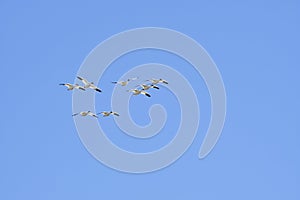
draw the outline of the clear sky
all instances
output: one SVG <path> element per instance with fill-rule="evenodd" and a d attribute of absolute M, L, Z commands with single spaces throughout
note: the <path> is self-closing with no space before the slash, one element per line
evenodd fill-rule
<path fill-rule="evenodd" d="M 299 126 L 300 100 L 299 68 L 300 2 L 295 0 L 279 1 L 185 1 L 179 4 L 172 1 L 57 1 L 17 1 L 1 0 L 0 5 L 0 50 L 1 64 L 0 71 L 2 82 L 0 133 L 0 199 L 182 199 L 249 199 L 296 200 L 300 199 L 300 130 Z M 192 83 L 199 99 L 201 111 L 201 120 L 199 132 L 194 142 L 185 154 L 172 165 L 162 170 L 146 174 L 131 174 L 119 172 L 106 167 L 91 156 L 82 144 L 77 133 L 72 116 L 72 94 L 57 84 L 64 82 L 73 82 L 80 65 L 91 50 L 102 41 L 113 35 L 125 30 L 147 26 L 156 26 L 177 30 L 193 38 L 206 49 L 217 65 L 222 75 L 227 94 L 227 114 L 225 126 L 219 141 L 211 153 L 203 160 L 198 160 L 198 152 L 208 125 L 210 109 L 209 95 L 201 78 L 196 78 L 192 70 L 186 70 L 182 72 Z M 116 61 L 115 65 L 125 63 L 128 67 L 150 62 L 161 62 L 176 66 L 180 71 L 180 64 L 185 65 L 183 61 L 161 52 L 153 51 L 142 51 Z M 111 140 L 122 148 L 133 151 L 151 151 L 167 143 L 174 136 L 165 134 L 152 142 L 140 141 L 132 141 L 125 136 L 110 134 Z M 174 107 L 166 105 L 166 110 L 175 114 L 178 110 L 174 96 L 163 90 L 167 98 L 153 98 L 146 104 L 171 102 Z M 138 124 L 148 124 L 147 110 L 132 110 L 132 115 Z M 178 117 L 170 115 L 165 128 L 171 134 L 179 122 Z M 109 82 L 111 75 L 121 76 L 123 72 L 113 67 L 105 73 L 104 81 Z M 101 95 L 97 95 L 96 100 L 98 110 L 105 109 L 109 98 L 103 94 L 103 105 L 101 101 Z M 102 123 L 106 129 L 114 125 L 111 117 Z M 109 91 L 113 86 L 103 84 L 103 91 Z"/>

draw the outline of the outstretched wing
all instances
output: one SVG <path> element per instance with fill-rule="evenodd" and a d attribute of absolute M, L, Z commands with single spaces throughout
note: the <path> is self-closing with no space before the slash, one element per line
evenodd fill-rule
<path fill-rule="evenodd" d="M 98 88 L 93 89 L 98 92 L 102 92 L 102 90 Z"/>
<path fill-rule="evenodd" d="M 88 80 L 79 76 L 76 77 L 86 85 L 90 84 L 90 82 L 88 81 L 86 81 Z"/>
<path fill-rule="evenodd" d="M 113 115 L 120 116 L 119 113 L 115 112 L 112 112 Z"/>
<path fill-rule="evenodd" d="M 95 114 L 91 112 L 89 112 L 88 115 L 93 117 L 97 118 L 99 117 Z"/>
<path fill-rule="evenodd" d="M 148 97 L 152 97 L 151 96 L 149 93 L 142 91 L 141 94 L 143 94 Z"/>
<path fill-rule="evenodd" d="M 81 86 L 79 86 L 78 89 L 85 91 L 85 89 Z"/>
<path fill-rule="evenodd" d="M 155 85 L 151 85 L 151 87 L 155 89 L 159 89 L 160 88 Z"/>
<path fill-rule="evenodd" d="M 92 83 L 89 87 L 94 90 L 98 92 L 102 92 L 102 90 L 93 84 Z"/>

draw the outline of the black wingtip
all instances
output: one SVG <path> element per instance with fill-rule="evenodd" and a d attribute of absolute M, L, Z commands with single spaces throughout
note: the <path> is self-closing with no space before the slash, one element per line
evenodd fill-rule
<path fill-rule="evenodd" d="M 95 90 L 98 92 L 102 92 L 102 90 L 98 89 Z"/>
<path fill-rule="evenodd" d="M 145 94 L 147 97 L 151 97 L 151 95 L 147 93 Z"/>

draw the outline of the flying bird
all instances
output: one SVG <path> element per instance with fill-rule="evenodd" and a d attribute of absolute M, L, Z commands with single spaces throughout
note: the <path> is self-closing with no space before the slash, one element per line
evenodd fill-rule
<path fill-rule="evenodd" d="M 138 77 L 133 77 L 135 78 L 130 78 L 124 81 L 115 81 L 111 83 L 122 85 L 120 86 L 125 86 L 131 81 L 138 79 Z"/>
<path fill-rule="evenodd" d="M 110 112 L 106 111 L 102 111 L 104 112 L 97 113 L 97 115 L 101 114 L 104 116 L 102 117 L 107 117 L 111 115 L 111 114 L 116 116 L 120 116 L 117 112 L 109 111 Z"/>
<path fill-rule="evenodd" d="M 138 85 L 143 89 L 141 90 L 147 90 L 151 88 L 158 89 L 160 88 L 155 85 L 151 84 L 152 85 L 140 84 L 142 85 Z"/>
<path fill-rule="evenodd" d="M 152 96 L 148 93 L 142 90 L 134 89 L 130 89 L 132 90 L 128 90 L 126 91 L 131 92 L 134 94 L 132 95 L 137 95 L 142 94 L 148 97 L 150 97 Z"/>
<path fill-rule="evenodd" d="M 96 86 L 95 86 L 93 82 L 90 82 L 86 79 L 79 76 L 77 76 L 78 79 L 83 82 L 84 86 L 84 88 L 89 88 L 94 90 L 98 92 L 102 92 L 102 90 Z"/>
<path fill-rule="evenodd" d="M 161 79 L 151 79 L 146 81 L 150 81 L 152 84 L 165 83 L 163 84 L 167 84 L 169 83 L 165 80 L 160 78 Z"/>
<path fill-rule="evenodd" d="M 83 112 L 76 113 L 71 116 L 75 116 L 80 115 L 83 116 L 91 116 L 97 118 L 98 118 L 98 116 L 90 111 L 81 111 Z"/>
<path fill-rule="evenodd" d="M 85 89 L 85 88 L 77 84 L 74 85 L 69 83 L 60 83 L 62 84 L 58 84 L 61 85 L 68 87 L 67 88 L 67 90 L 79 89 L 84 91 Z"/>

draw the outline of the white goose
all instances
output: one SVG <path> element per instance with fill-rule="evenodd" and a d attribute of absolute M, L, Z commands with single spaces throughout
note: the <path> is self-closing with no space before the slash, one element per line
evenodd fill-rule
<path fill-rule="evenodd" d="M 140 84 L 142 85 L 138 85 L 143 89 L 141 90 L 147 90 L 151 88 L 158 89 L 160 88 L 155 85 L 151 84 L 152 85 Z"/>
<path fill-rule="evenodd" d="M 134 94 L 132 95 L 137 95 L 142 94 L 148 97 L 150 97 L 152 96 L 148 93 L 142 90 L 134 89 L 130 89 L 132 90 L 128 90 L 126 91 L 131 92 Z"/>
<path fill-rule="evenodd" d="M 125 86 L 131 81 L 138 79 L 138 77 L 133 77 L 135 78 L 130 78 L 125 81 L 117 81 L 111 82 L 115 84 L 120 84 L 121 86 Z"/>
<path fill-rule="evenodd" d="M 156 79 L 146 80 L 149 81 L 153 84 L 164 83 L 164 84 L 168 84 L 169 83 L 165 80 L 160 78 L 161 79 Z"/>
<path fill-rule="evenodd" d="M 99 117 L 94 113 L 93 113 L 90 111 L 81 111 L 83 112 L 76 113 L 71 116 L 75 116 L 79 115 L 84 116 L 91 116 L 97 118 Z"/>
<path fill-rule="evenodd" d="M 62 83 L 58 85 L 62 85 L 67 87 L 67 90 L 79 89 L 84 91 L 85 90 L 84 87 L 81 86 L 77 84 L 74 85 L 69 83 Z"/>
<path fill-rule="evenodd" d="M 119 113 L 111 111 L 107 112 L 109 111 L 102 111 L 104 112 L 97 113 L 97 115 L 101 114 L 104 116 L 102 117 L 107 117 L 111 115 L 111 114 L 116 116 L 120 116 Z"/>
<path fill-rule="evenodd" d="M 90 82 L 86 79 L 79 76 L 76 77 L 83 82 L 84 86 L 84 88 L 89 88 L 94 90 L 98 92 L 102 92 L 101 89 L 96 86 L 95 86 L 93 82 Z"/>

